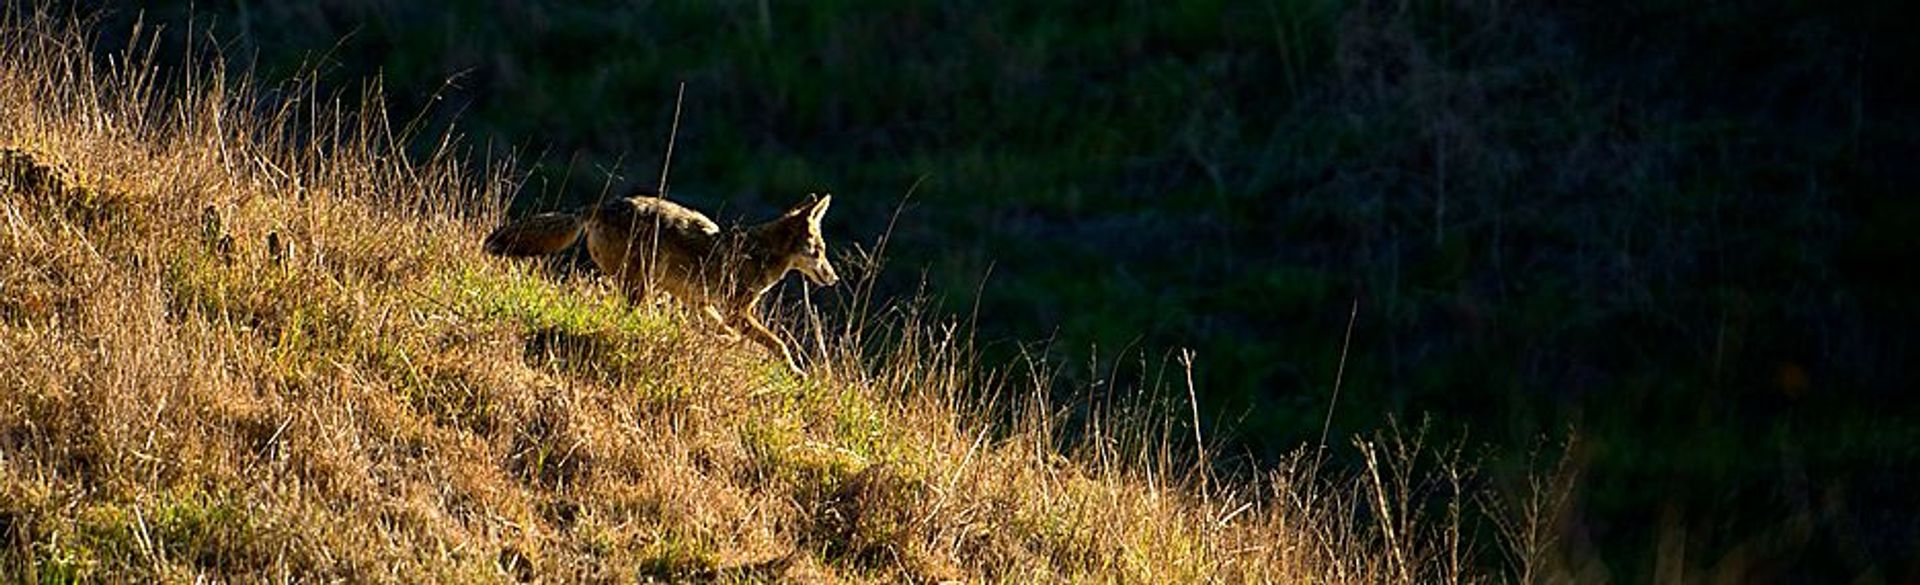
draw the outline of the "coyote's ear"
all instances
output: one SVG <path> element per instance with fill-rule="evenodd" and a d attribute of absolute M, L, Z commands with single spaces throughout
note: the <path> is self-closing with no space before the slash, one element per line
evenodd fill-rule
<path fill-rule="evenodd" d="M 816 201 L 812 202 L 809 212 L 809 216 L 810 220 L 817 223 L 821 220 L 828 208 L 831 202 L 831 194 L 827 194 Z"/>
<path fill-rule="evenodd" d="M 818 194 L 809 192 L 804 199 L 790 207 L 785 213 L 786 215 L 797 216 L 810 212 L 819 199 Z"/>
<path fill-rule="evenodd" d="M 830 203 L 831 195 L 822 196 L 816 193 L 809 193 L 806 198 L 788 210 L 786 214 L 790 216 L 806 216 L 812 221 L 819 221 Z"/>

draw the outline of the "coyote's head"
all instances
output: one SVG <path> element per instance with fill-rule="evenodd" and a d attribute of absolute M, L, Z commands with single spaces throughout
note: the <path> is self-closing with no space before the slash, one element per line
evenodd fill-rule
<path fill-rule="evenodd" d="M 831 194 L 820 197 L 810 194 L 808 198 L 789 210 L 779 221 L 785 225 L 788 237 L 785 243 L 789 247 L 786 257 L 790 267 L 800 272 L 809 280 L 820 286 L 830 286 L 837 283 L 838 277 L 827 256 L 827 245 L 821 233 L 821 221 L 831 202 Z"/>

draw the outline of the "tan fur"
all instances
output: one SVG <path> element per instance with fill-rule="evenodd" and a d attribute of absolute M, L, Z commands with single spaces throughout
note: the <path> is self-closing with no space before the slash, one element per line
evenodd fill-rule
<path fill-rule="evenodd" d="M 584 234 L 589 254 L 600 269 L 620 280 L 631 301 L 640 303 L 651 289 L 663 289 L 681 302 L 716 319 L 729 334 L 743 334 L 783 358 L 793 372 L 804 375 L 789 348 L 756 316 L 757 301 L 790 270 L 797 270 L 816 284 L 832 286 L 838 278 L 826 256 L 826 247 L 819 224 L 832 198 L 811 197 L 775 219 L 758 225 L 724 230 L 703 214 L 667 200 L 648 196 L 622 198 L 572 212 L 546 212 L 499 228 L 487 237 L 484 248 L 491 254 L 516 257 L 546 255 L 565 249 Z"/>

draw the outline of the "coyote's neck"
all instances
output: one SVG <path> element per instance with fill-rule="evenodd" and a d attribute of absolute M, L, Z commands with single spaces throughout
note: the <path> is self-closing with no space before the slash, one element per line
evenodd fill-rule
<path fill-rule="evenodd" d="M 779 221 L 751 226 L 730 228 L 725 231 L 716 252 L 731 280 L 732 301 L 736 303 L 752 303 L 779 281 L 790 268 L 776 236 Z"/>

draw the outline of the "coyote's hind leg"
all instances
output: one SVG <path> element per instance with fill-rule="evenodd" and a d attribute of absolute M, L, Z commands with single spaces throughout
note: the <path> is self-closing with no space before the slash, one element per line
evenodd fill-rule
<path fill-rule="evenodd" d="M 620 287 L 625 294 L 630 306 L 636 309 L 649 307 L 648 290 L 647 282 L 643 279 L 637 278 L 628 278 L 624 284 Z"/>

